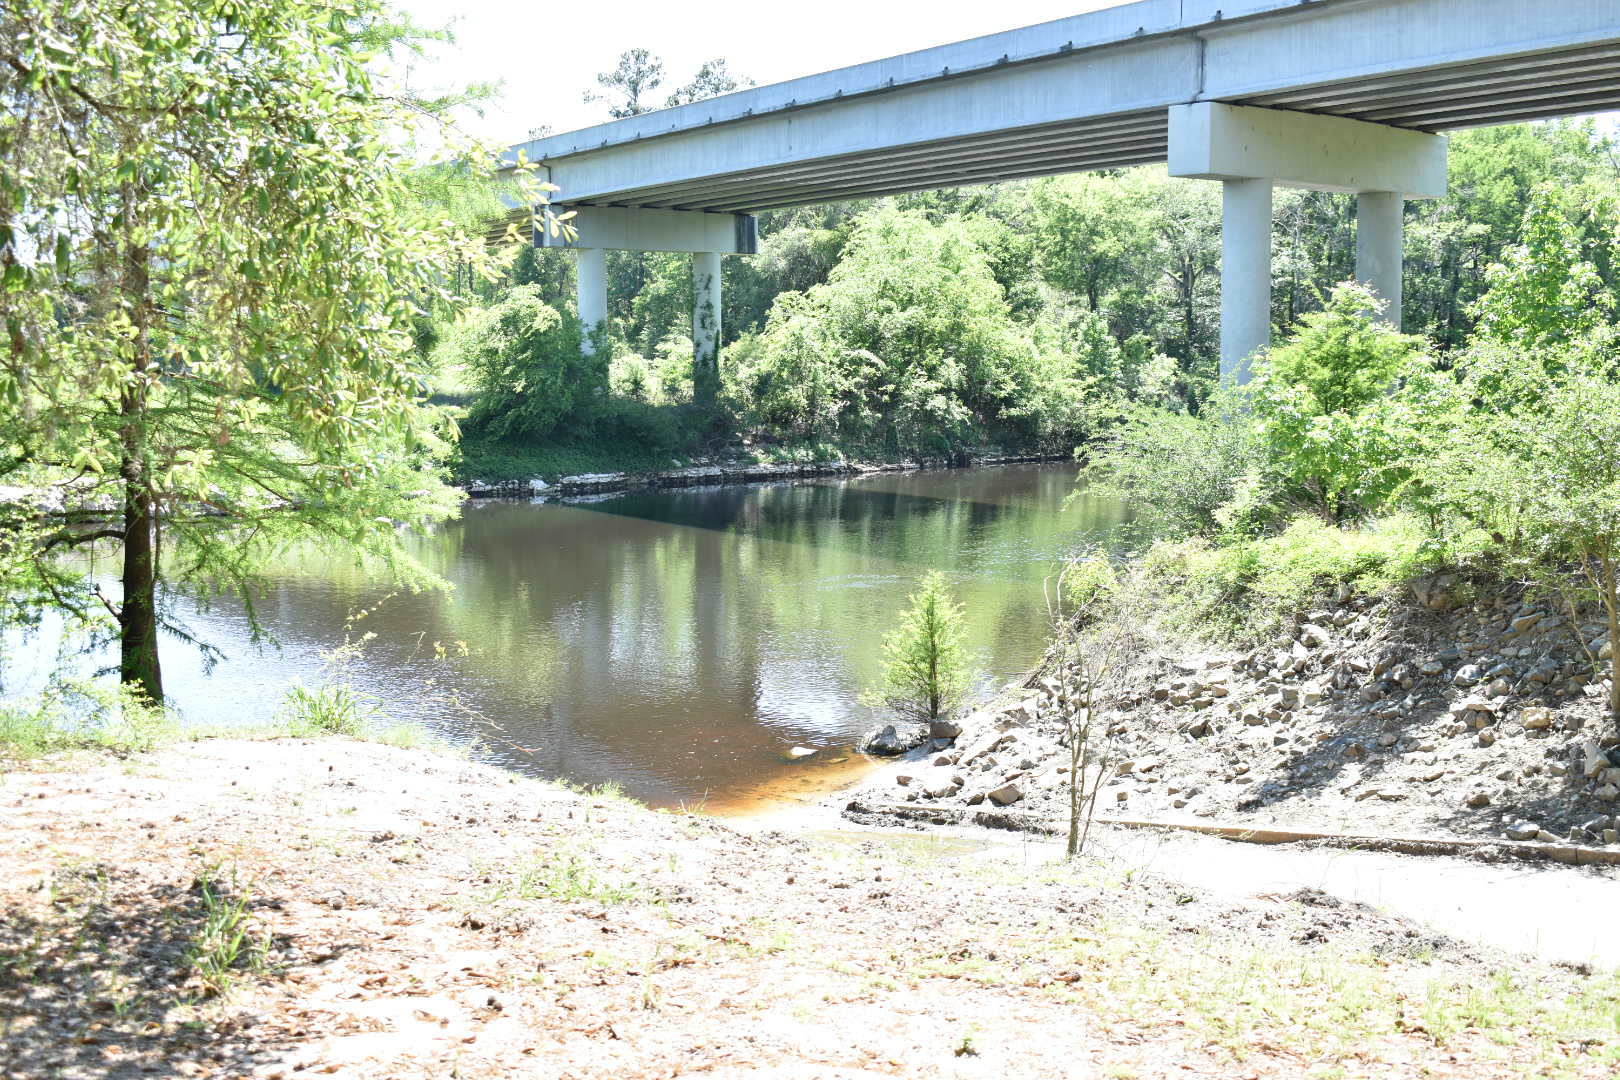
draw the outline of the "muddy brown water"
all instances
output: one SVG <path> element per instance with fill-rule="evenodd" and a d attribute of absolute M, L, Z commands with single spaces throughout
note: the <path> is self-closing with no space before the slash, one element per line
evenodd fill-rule
<path fill-rule="evenodd" d="M 619 496 L 586 503 L 470 502 L 459 520 L 410 541 L 421 559 L 454 586 L 449 592 L 392 593 L 349 567 L 306 560 L 288 570 L 257 602 L 277 645 L 251 645 L 241 612 L 227 605 L 189 614 L 191 627 L 227 654 L 209 675 L 189 648 L 165 642 L 166 688 L 188 721 L 228 726 L 272 719 L 292 681 L 318 682 L 324 655 L 349 635 L 372 634 L 347 665 L 347 677 L 392 719 L 424 725 L 453 740 L 475 735 L 493 760 L 522 772 L 594 785 L 611 782 L 650 804 L 733 812 L 838 785 L 866 767 L 853 742 L 884 715 L 859 699 L 881 676 L 881 641 L 921 574 L 939 568 L 948 574 L 968 612 L 968 641 L 986 688 L 1004 683 L 1037 660 L 1044 638 L 1043 583 L 1069 551 L 1109 542 L 1126 514 L 1117 502 L 1082 495 L 1063 508 L 1076 483 L 1073 465 L 1039 465 L 897 474 Z M 817 750 L 810 758 L 789 759 L 794 746 Z"/>

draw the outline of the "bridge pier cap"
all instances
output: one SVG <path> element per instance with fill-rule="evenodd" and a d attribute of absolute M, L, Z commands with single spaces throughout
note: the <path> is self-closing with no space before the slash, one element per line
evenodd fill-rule
<path fill-rule="evenodd" d="M 554 206 L 557 213 L 575 212 L 568 222 L 578 235 L 571 242 L 538 229 L 535 235 L 538 246 L 704 254 L 753 254 L 757 252 L 757 226 L 753 215 L 587 205 L 583 206 Z"/>
<path fill-rule="evenodd" d="M 1168 165 L 1172 176 L 1220 180 L 1267 179 L 1278 185 L 1342 192 L 1393 192 L 1407 199 L 1441 198 L 1447 193 L 1448 141 L 1443 136 L 1338 117 L 1274 109 L 1201 102 L 1170 107 L 1168 121 Z"/>
<path fill-rule="evenodd" d="M 1271 330 L 1271 192 L 1274 184 L 1358 194 L 1357 277 L 1386 302 L 1382 320 L 1399 329 L 1402 316 L 1402 206 L 1405 199 L 1443 197 L 1447 188 L 1447 140 L 1442 136 L 1331 116 L 1204 102 L 1170 107 L 1168 161 L 1171 175 L 1224 181 L 1221 346 L 1221 378 L 1227 384 L 1248 382 L 1251 356 L 1269 346 Z"/>

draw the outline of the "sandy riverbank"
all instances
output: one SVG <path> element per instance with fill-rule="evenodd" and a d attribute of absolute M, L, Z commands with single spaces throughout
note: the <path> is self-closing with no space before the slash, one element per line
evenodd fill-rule
<path fill-rule="evenodd" d="M 287 1077 L 309 1072 L 360 1077 L 977 1076 L 1413 1076 L 1608 1075 L 1620 1053 L 1613 1021 L 1620 994 L 1614 979 L 1515 960 L 1311 890 L 1262 897 L 1221 895 L 1154 874 L 1051 861 L 1049 849 L 977 838 L 824 827 L 756 829 L 575 792 L 440 754 L 338 740 L 207 741 L 124 759 L 90 755 L 5 774 L 0 786 L 0 1073 L 8 1077 L 169 1075 Z M 207 969 L 232 910 L 243 947 L 231 967 Z"/>

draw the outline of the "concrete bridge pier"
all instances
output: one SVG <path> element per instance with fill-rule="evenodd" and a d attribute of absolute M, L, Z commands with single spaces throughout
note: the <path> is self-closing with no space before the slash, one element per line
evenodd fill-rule
<path fill-rule="evenodd" d="M 1248 382 L 1248 358 L 1270 343 L 1272 286 L 1271 259 L 1273 208 L 1273 183 L 1269 178 L 1226 180 L 1223 185 L 1221 347 L 1223 381 Z"/>
<path fill-rule="evenodd" d="M 719 252 L 700 252 L 692 254 L 692 272 L 694 303 L 692 319 L 694 356 L 693 372 L 695 393 L 700 400 L 711 399 L 719 384 L 718 353 L 721 339 L 722 257 Z"/>
<path fill-rule="evenodd" d="M 1271 329 L 1271 213 L 1274 185 L 1358 193 L 1357 276 L 1388 304 L 1383 317 L 1393 326 L 1401 325 L 1403 210 L 1406 198 L 1441 198 L 1447 186 L 1447 139 L 1433 134 L 1343 118 L 1284 110 L 1202 102 L 1170 107 L 1168 162 L 1171 175 L 1224 181 L 1221 361 L 1221 381 L 1237 385 L 1248 381 L 1251 357 L 1269 345 Z"/>
<path fill-rule="evenodd" d="M 1372 291 L 1387 304 L 1382 313 L 1382 320 L 1397 330 L 1402 328 L 1403 292 L 1404 198 L 1396 192 L 1367 191 L 1358 193 L 1356 279 L 1371 287 Z"/>
<path fill-rule="evenodd" d="M 607 316 L 607 296 L 606 251 L 600 248 L 576 248 L 575 253 L 575 270 L 577 307 L 583 333 L 582 348 L 586 355 L 593 355 L 595 350 L 593 335 L 604 326 Z"/>
<path fill-rule="evenodd" d="M 576 252 L 576 296 L 580 320 L 587 337 L 586 350 L 591 350 L 589 335 L 605 323 L 607 316 L 606 250 L 678 252 L 692 254 L 694 297 L 693 323 L 694 373 L 699 392 L 713 389 L 718 379 L 717 356 L 720 343 L 722 256 L 728 254 L 754 254 L 757 250 L 757 229 L 754 217 L 742 214 L 586 205 L 553 207 L 556 212 L 575 211 L 569 222 L 576 234 L 571 241 L 552 236 L 546 231 L 537 229 L 534 242 L 543 247 L 564 246 Z"/>

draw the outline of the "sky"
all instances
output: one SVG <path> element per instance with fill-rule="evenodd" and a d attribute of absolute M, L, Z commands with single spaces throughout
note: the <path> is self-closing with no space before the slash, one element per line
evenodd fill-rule
<path fill-rule="evenodd" d="M 415 66 L 410 81 L 421 90 L 436 90 L 495 80 L 503 83 L 501 99 L 486 107 L 484 118 L 464 118 L 469 132 L 502 145 L 524 140 L 531 129 L 548 124 L 558 133 L 606 121 L 605 104 L 584 105 L 581 94 L 595 86 L 595 74 L 614 67 L 621 51 L 643 46 L 666 61 L 665 84 L 654 94 L 657 100 L 690 79 L 704 61 L 725 57 L 732 72 L 764 84 L 1116 5 L 1123 0 L 1008 0 L 1004 2 L 837 0 L 788 5 L 775 0 L 708 0 L 704 3 L 634 0 L 556 5 L 490 0 L 400 0 L 400 5 L 426 27 L 451 27 L 458 41 Z"/>

